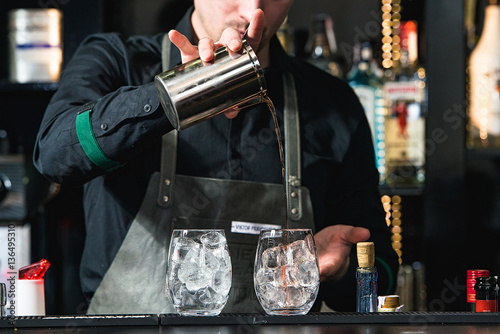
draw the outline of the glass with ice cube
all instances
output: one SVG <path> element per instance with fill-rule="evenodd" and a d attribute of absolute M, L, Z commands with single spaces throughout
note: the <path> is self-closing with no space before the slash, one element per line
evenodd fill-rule
<path fill-rule="evenodd" d="M 170 241 L 167 275 L 167 293 L 178 313 L 182 315 L 192 315 L 211 316 L 220 314 L 226 304 L 231 286 L 232 270 L 228 246 L 224 231 L 220 228 L 210 230 L 174 230 Z"/>
<path fill-rule="evenodd" d="M 311 229 L 285 229 L 281 230 L 267 230 L 260 233 L 254 268 L 254 286 L 257 297 L 261 305 L 267 314 L 274 315 L 290 315 L 305 314 L 310 310 L 316 299 L 318 293 L 320 280 L 317 256 L 313 235 Z"/>

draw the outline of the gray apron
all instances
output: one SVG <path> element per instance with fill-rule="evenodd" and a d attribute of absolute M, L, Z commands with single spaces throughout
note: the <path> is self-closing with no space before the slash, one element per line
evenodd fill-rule
<path fill-rule="evenodd" d="M 290 203 L 287 209 L 283 185 L 180 175 L 175 174 L 178 131 L 171 131 L 163 137 L 161 171 L 152 174 L 143 203 L 110 267 L 103 278 L 90 303 L 88 314 L 160 314 L 175 313 L 175 309 L 165 294 L 168 250 L 171 234 L 174 229 L 224 228 L 228 242 L 232 265 L 232 285 L 228 301 L 223 311 L 229 313 L 263 313 L 255 294 L 253 284 L 253 268 L 258 236 L 255 228 L 265 224 L 278 225 L 285 229 L 286 213 L 288 217 L 289 228 L 314 228 L 312 208 L 308 190 L 300 185 L 300 146 L 299 119 L 293 77 L 288 73 L 284 79 L 285 105 L 284 120 L 286 193 Z M 168 69 L 170 45 L 167 36 L 163 44 L 163 68 Z"/>

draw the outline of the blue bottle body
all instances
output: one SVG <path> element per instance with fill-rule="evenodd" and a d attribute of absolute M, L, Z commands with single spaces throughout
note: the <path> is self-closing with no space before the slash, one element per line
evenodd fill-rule
<path fill-rule="evenodd" d="M 357 286 L 356 297 L 356 311 L 365 313 L 368 312 L 377 312 L 377 285 L 378 273 L 376 267 L 368 268 L 364 268 L 358 267 L 356 273 Z"/>

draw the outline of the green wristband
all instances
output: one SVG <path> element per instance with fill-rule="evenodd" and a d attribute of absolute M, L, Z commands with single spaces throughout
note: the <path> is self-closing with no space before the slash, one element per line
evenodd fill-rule
<path fill-rule="evenodd" d="M 76 118 L 76 128 L 77 136 L 82 148 L 89 159 L 97 166 L 105 170 L 109 171 L 117 168 L 122 166 L 121 164 L 107 157 L 102 150 L 97 142 L 93 132 L 91 121 L 91 114 L 92 108 L 86 111 L 78 114 Z"/>

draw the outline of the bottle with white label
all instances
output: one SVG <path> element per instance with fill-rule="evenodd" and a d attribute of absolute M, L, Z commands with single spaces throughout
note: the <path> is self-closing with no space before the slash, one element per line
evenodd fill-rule
<path fill-rule="evenodd" d="M 381 182 L 386 178 L 384 138 L 385 134 L 384 122 L 385 106 L 383 95 L 383 81 L 373 72 L 373 50 L 370 42 L 365 42 L 355 46 L 355 50 L 357 61 L 352 70 L 348 73 L 347 80 L 357 95 L 364 109 L 371 130 L 374 147 L 376 166 L 381 177 Z"/>
<path fill-rule="evenodd" d="M 500 148 L 500 0 L 490 0 L 485 13 L 485 20 L 483 30 L 479 42 L 471 54 L 469 62 L 470 87 L 469 126 L 469 138 L 472 143 L 472 148 Z"/>
<path fill-rule="evenodd" d="M 385 121 L 385 139 L 386 167 L 387 171 L 385 183 L 390 186 L 421 186 L 425 180 L 425 120 L 427 113 L 427 101 L 425 69 L 418 64 L 417 45 L 417 34 L 416 23 L 412 21 L 401 22 L 400 34 L 401 42 L 401 54 L 398 67 L 395 69 L 393 78 L 384 84 L 384 96 L 387 103 L 388 109 Z"/>

